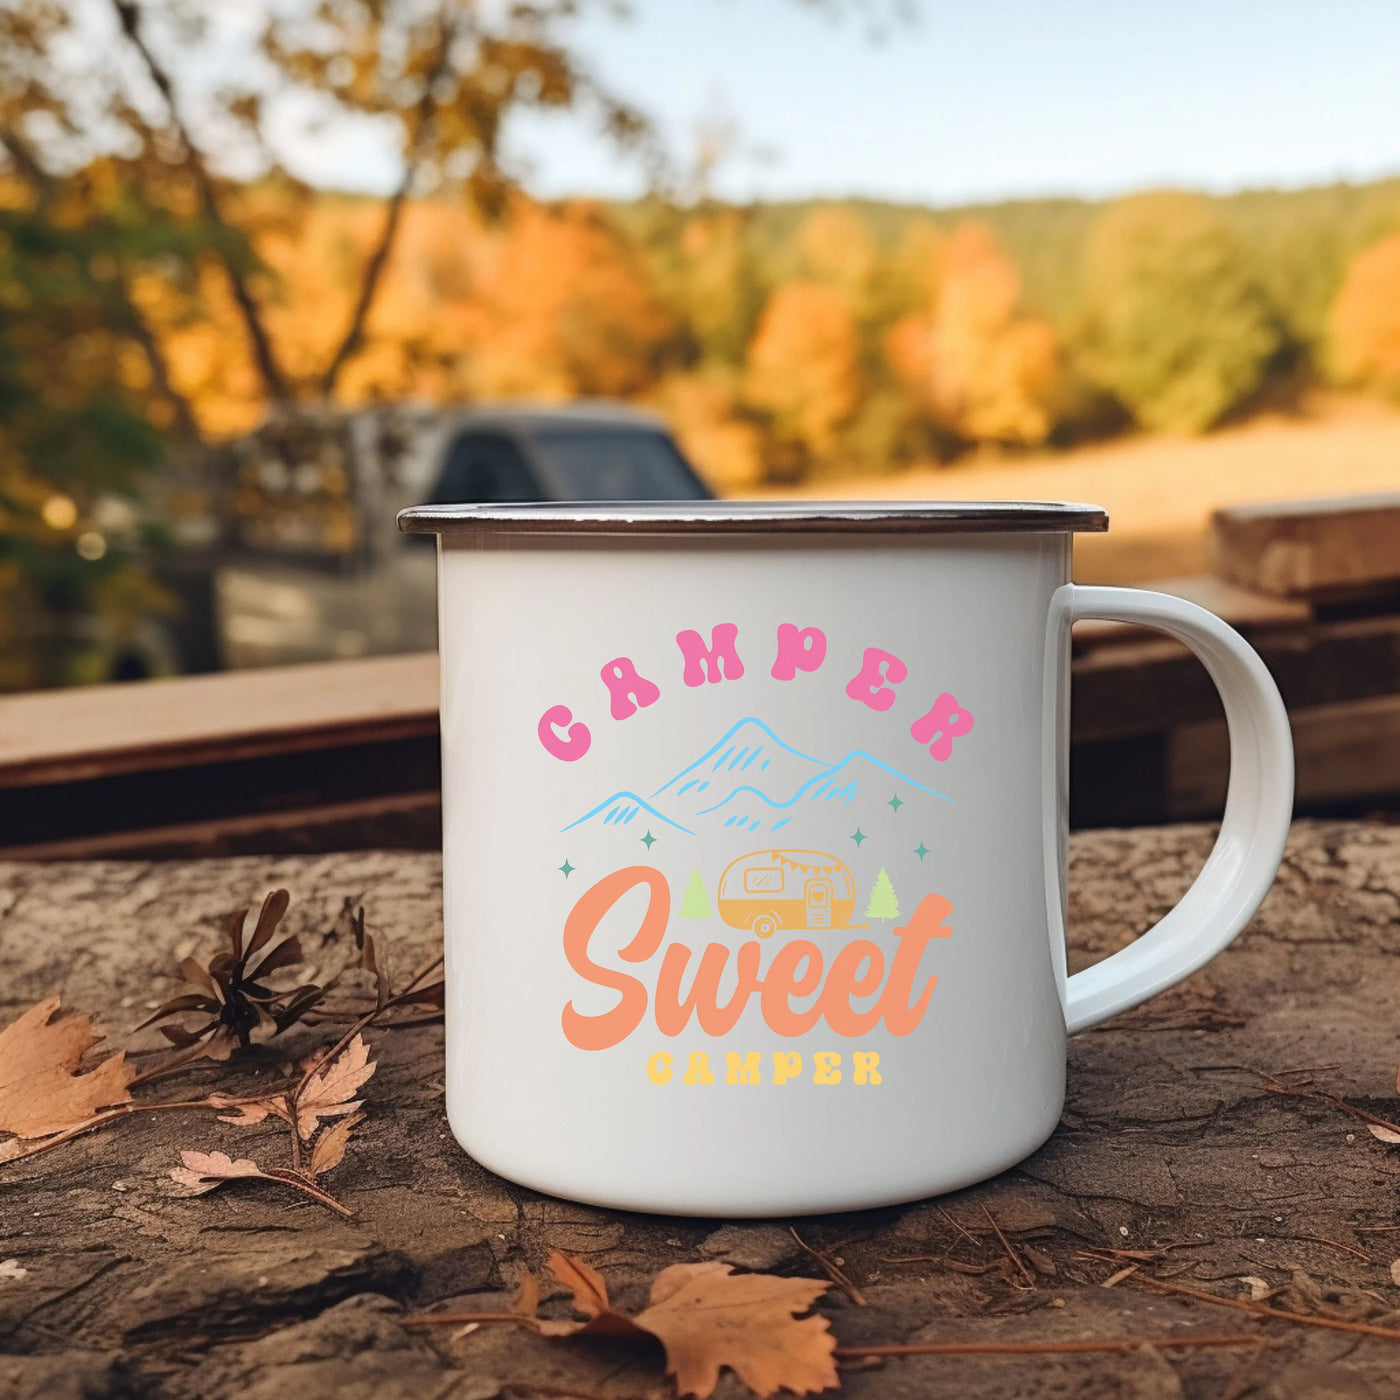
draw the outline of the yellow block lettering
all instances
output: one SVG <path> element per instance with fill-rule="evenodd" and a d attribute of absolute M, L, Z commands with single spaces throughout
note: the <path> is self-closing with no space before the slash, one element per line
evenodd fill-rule
<path fill-rule="evenodd" d="M 687 1085 L 700 1084 L 712 1084 L 714 1080 L 714 1075 L 709 1066 L 707 1052 L 691 1052 L 689 1056 L 688 1067 L 682 1081 Z"/>
<path fill-rule="evenodd" d="M 816 1052 L 813 1057 L 814 1063 L 813 1083 L 833 1085 L 839 1083 L 842 1077 L 839 1067 L 842 1056 L 836 1052 Z"/>
<path fill-rule="evenodd" d="M 802 1058 L 798 1052 L 773 1052 L 773 1084 L 780 1085 L 799 1076 L 802 1070 Z"/>
<path fill-rule="evenodd" d="M 670 1052 L 657 1052 L 648 1059 L 647 1066 L 647 1076 L 653 1084 L 663 1085 L 671 1081 L 672 1075 L 671 1065 L 673 1061 Z"/>
<path fill-rule="evenodd" d="M 882 1083 L 882 1077 L 878 1068 L 880 1057 L 877 1052 L 853 1052 L 854 1078 L 855 1085 Z"/>
<path fill-rule="evenodd" d="M 761 1084 L 760 1065 L 760 1055 L 758 1051 L 747 1052 L 742 1058 L 737 1052 L 726 1052 L 726 1084 Z"/>

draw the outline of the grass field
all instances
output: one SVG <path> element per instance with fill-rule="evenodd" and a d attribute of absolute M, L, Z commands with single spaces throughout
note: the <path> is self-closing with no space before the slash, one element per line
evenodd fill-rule
<path fill-rule="evenodd" d="M 1071 500 L 1101 504 L 1110 514 L 1109 535 L 1081 537 L 1076 552 L 1076 575 L 1081 581 L 1128 582 L 1205 572 L 1207 565 L 1206 534 L 1212 510 L 1236 503 L 1400 491 L 1400 412 L 1369 401 L 1330 400 L 1317 403 L 1299 417 L 1268 416 L 1200 438 L 1139 437 L 1065 453 L 975 461 L 943 469 L 923 469 L 883 478 L 867 476 L 763 495 L 817 499 Z"/>

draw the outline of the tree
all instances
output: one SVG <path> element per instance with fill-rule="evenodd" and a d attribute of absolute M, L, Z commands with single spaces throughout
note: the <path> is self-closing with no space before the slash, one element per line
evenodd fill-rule
<path fill-rule="evenodd" d="M 1393 394 L 1400 394 L 1400 232 L 1383 239 L 1354 258 L 1329 313 L 1328 324 L 1331 369 L 1341 381 L 1371 385 Z"/>
<path fill-rule="evenodd" d="M 886 344 L 888 359 L 897 376 L 912 388 L 935 422 L 964 440 L 1030 444 L 1042 443 L 1052 427 L 1051 406 L 1058 376 L 1059 347 L 1056 335 L 1047 322 L 1020 313 L 1020 276 L 983 224 L 963 223 L 949 239 L 931 246 L 939 269 L 927 279 L 934 292 L 928 309 L 902 317 L 889 331 Z"/>
<path fill-rule="evenodd" d="M 873 885 L 864 917 L 886 920 L 898 917 L 900 912 L 895 891 L 885 868 L 882 866 Z"/>
<path fill-rule="evenodd" d="M 0 689 L 20 689 L 99 680 L 152 668 L 141 635 L 142 620 L 174 602 L 153 583 L 141 560 L 151 541 L 141 505 L 148 477 L 162 450 L 150 373 L 111 325 L 121 323 L 125 297 L 110 229 L 68 228 L 41 209 L 0 211 Z"/>
<path fill-rule="evenodd" d="M 777 437 L 798 450 L 804 467 L 812 461 L 830 457 L 837 447 L 839 429 L 852 417 L 862 390 L 858 338 L 850 307 L 840 291 L 822 283 L 804 280 L 779 287 L 768 302 L 748 354 L 746 393 L 751 402 L 768 413 Z"/>
<path fill-rule="evenodd" d="M 1084 340 L 1086 361 L 1093 376 L 1114 393 L 1144 426 L 1158 430 L 1200 432 L 1210 428 L 1259 386 L 1284 340 L 1280 321 L 1245 254 L 1209 200 L 1184 193 L 1164 192 L 1129 197 L 1110 206 L 1100 217 L 1087 245 L 1086 272 L 1088 303 Z"/>
<path fill-rule="evenodd" d="M 700 919 L 711 917 L 712 911 L 708 895 L 700 872 L 697 866 L 693 871 L 683 895 L 681 907 L 679 913 L 681 917 Z"/>

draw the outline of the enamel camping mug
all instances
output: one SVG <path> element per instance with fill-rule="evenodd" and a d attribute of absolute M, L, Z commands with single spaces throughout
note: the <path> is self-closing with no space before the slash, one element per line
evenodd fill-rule
<path fill-rule="evenodd" d="M 1048 1138 L 1063 1107 L 1067 1036 L 1141 1002 L 1199 968 L 1232 941 L 1262 900 L 1280 861 L 1292 800 L 1292 751 L 1284 707 L 1264 664 L 1232 629 L 1203 609 L 1166 594 L 1071 583 L 1072 533 L 1107 528 L 1099 508 L 1047 503 L 755 504 L 678 502 L 415 507 L 399 517 L 404 530 L 439 534 L 448 1118 L 462 1146 L 489 1169 L 539 1191 L 618 1208 L 699 1215 L 766 1216 L 876 1207 L 960 1188 L 1015 1164 Z M 1070 623 L 1088 617 L 1151 625 L 1188 644 L 1206 665 L 1223 698 L 1232 747 L 1227 809 L 1214 851 L 1183 901 L 1132 944 L 1085 971 L 1066 976 L 1065 897 Z"/>

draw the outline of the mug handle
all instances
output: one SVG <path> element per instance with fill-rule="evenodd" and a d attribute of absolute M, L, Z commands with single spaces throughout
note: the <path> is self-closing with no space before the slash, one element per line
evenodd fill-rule
<path fill-rule="evenodd" d="M 1181 598 L 1149 590 L 1065 584 L 1052 597 L 1046 671 L 1047 685 L 1047 755 L 1057 755 L 1061 768 L 1047 785 L 1047 853 L 1047 869 L 1053 949 L 1060 975 L 1067 1031 L 1072 1033 L 1089 1028 L 1179 982 L 1223 951 L 1254 914 L 1275 878 L 1290 825 L 1294 782 L 1294 760 L 1288 716 L 1275 682 L 1257 653 L 1233 628 L 1207 610 Z M 1084 617 L 1153 626 L 1187 645 L 1203 663 L 1221 694 L 1229 733 L 1230 767 L 1226 805 L 1217 840 L 1200 874 L 1178 904 L 1132 944 L 1073 976 L 1064 977 L 1063 839 L 1065 782 L 1058 715 L 1066 699 L 1069 625 Z"/>

